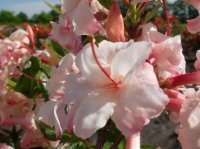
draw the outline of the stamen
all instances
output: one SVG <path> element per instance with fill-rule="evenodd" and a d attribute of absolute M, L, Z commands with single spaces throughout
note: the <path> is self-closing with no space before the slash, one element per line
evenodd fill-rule
<path fill-rule="evenodd" d="M 168 14 L 167 6 L 166 5 L 166 1 L 164 0 L 162 0 L 164 8 L 165 16 L 167 21 L 167 25 L 166 34 L 168 36 L 170 36 L 170 22 Z"/>
<path fill-rule="evenodd" d="M 110 76 L 101 65 L 98 59 L 95 51 L 93 39 L 91 38 L 90 37 L 90 42 L 92 50 L 93 55 L 96 63 L 104 74 L 105 74 L 108 79 L 112 81 L 111 82 L 115 84 L 116 87 L 118 85 Z"/>
<path fill-rule="evenodd" d="M 19 70 L 17 71 L 21 71 L 19 72 L 23 74 L 22 75 L 29 79 L 34 81 L 44 83 L 48 83 L 46 81 L 40 80 L 37 79 L 30 76 L 22 71 L 19 66 L 17 66 L 15 67 Z"/>

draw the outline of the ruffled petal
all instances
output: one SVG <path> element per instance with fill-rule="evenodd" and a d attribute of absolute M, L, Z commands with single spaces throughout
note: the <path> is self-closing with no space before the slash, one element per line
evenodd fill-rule
<path fill-rule="evenodd" d="M 200 115 L 200 104 L 199 99 L 192 98 L 184 101 L 184 103 L 180 113 L 180 125 L 177 130 L 178 134 L 178 139 L 182 145 L 182 148 L 185 149 L 199 149 L 200 147 L 200 135 L 199 137 L 200 131 L 200 123 L 199 119 Z"/>
<path fill-rule="evenodd" d="M 66 121 L 65 104 L 63 102 L 49 101 L 40 106 L 39 112 L 37 113 L 37 117 L 38 119 L 52 127 L 55 126 L 56 134 L 57 137 L 60 137 L 62 133 L 66 128 Z"/>
<path fill-rule="evenodd" d="M 186 26 L 189 32 L 194 33 L 200 32 L 200 16 L 196 17 L 196 18 L 191 20 L 187 20 L 187 26 Z"/>
<path fill-rule="evenodd" d="M 75 9 L 70 12 L 69 15 L 72 21 L 74 27 L 74 31 L 77 36 L 84 35 L 92 34 L 96 32 L 101 29 L 102 29 L 101 25 L 95 18 L 90 9 L 88 2 L 85 0 L 80 0 Z"/>
<path fill-rule="evenodd" d="M 114 102 L 114 97 L 110 92 L 110 91 L 103 90 L 99 91 L 95 90 L 94 91 L 88 94 L 87 98 L 83 100 L 80 106 L 77 110 L 75 114 L 74 121 L 74 132 L 75 134 L 83 139 L 85 139 L 91 136 L 97 130 L 105 126 L 108 120 L 112 114 L 114 110 L 115 103 Z"/>
<path fill-rule="evenodd" d="M 137 42 L 130 44 L 127 48 L 118 52 L 115 56 L 112 62 L 111 67 L 111 78 L 117 82 L 119 82 L 119 79 L 123 77 L 125 78 L 127 74 L 132 72 L 142 63 L 147 59 L 150 53 L 151 44 L 148 42 Z"/>
<path fill-rule="evenodd" d="M 157 117 L 164 109 L 169 100 L 167 97 L 159 87 L 152 67 L 150 64 L 146 63 L 147 64 L 143 64 L 135 73 L 137 73 L 131 77 L 128 77 L 128 79 L 121 87 L 121 92 L 119 100 L 117 104 L 120 107 L 116 107 L 113 115 L 112 118 L 119 130 L 121 130 L 124 135 L 127 136 L 137 133 L 142 130 L 143 126 L 147 124 L 151 118 Z M 149 74 L 147 75 L 144 74 Z"/>

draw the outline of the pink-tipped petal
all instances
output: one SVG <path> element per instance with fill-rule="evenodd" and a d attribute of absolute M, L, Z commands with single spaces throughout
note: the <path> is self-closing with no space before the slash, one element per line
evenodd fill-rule
<path fill-rule="evenodd" d="M 200 32 L 200 16 L 199 16 L 196 18 L 191 20 L 187 20 L 187 26 L 186 26 L 189 32 L 194 33 Z"/>

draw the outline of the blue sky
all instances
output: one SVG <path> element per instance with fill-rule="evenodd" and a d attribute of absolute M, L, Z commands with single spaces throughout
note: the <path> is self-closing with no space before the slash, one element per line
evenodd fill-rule
<path fill-rule="evenodd" d="M 0 0 L 0 10 L 7 10 L 12 11 L 16 13 L 21 12 L 19 11 L 25 12 L 30 18 L 33 14 L 37 13 L 40 13 L 42 11 L 50 11 L 50 9 L 44 2 L 44 0 Z M 48 2 L 52 4 L 60 4 L 60 0 L 45 0 Z"/>

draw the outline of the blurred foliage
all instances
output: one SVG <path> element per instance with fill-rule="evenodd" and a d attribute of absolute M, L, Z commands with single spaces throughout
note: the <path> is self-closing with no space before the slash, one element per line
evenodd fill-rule
<path fill-rule="evenodd" d="M 50 21 L 54 21 L 58 20 L 59 13 L 55 12 L 55 10 L 51 10 L 50 12 L 43 12 L 34 15 L 30 18 L 23 12 L 18 12 L 20 13 L 16 14 L 13 12 L 12 12 L 5 10 L 1 10 L 0 13 L 0 25 L 16 25 L 29 22 L 29 23 L 34 24 L 38 24 L 49 25 L 50 23 Z M 60 10 L 60 5 L 56 5 L 55 8 L 59 8 Z"/>

